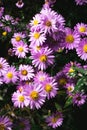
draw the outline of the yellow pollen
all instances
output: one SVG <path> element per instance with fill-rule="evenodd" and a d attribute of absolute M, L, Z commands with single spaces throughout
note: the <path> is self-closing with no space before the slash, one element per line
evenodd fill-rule
<path fill-rule="evenodd" d="M 46 55 L 42 55 L 41 57 L 40 55 L 40 61 L 42 62 L 46 62 L 47 58 L 47 56 Z"/>
<path fill-rule="evenodd" d="M 61 78 L 59 81 L 60 86 L 61 85 L 65 85 L 66 83 L 66 79 L 65 78 Z"/>
<path fill-rule="evenodd" d="M 70 68 L 69 71 L 69 73 L 73 73 L 75 70 L 72 68 Z"/>
<path fill-rule="evenodd" d="M 24 102 L 25 98 L 23 95 L 20 95 L 18 98 L 18 99 L 20 102 Z"/>
<path fill-rule="evenodd" d="M 86 43 L 83 47 L 83 50 L 86 54 L 87 52 L 87 45 Z"/>
<path fill-rule="evenodd" d="M 35 34 L 34 32 L 34 37 L 35 39 L 39 39 L 40 35 L 39 31 L 38 33 L 37 31 Z"/>
<path fill-rule="evenodd" d="M 4 36 L 8 35 L 7 34 L 7 32 L 5 31 L 1 34 Z"/>
<path fill-rule="evenodd" d="M 45 88 L 46 92 L 49 92 L 47 93 L 51 92 L 52 88 L 53 87 L 49 84 L 46 84 Z"/>
<path fill-rule="evenodd" d="M 70 86 L 67 88 L 70 93 L 73 89 L 72 86 Z"/>
<path fill-rule="evenodd" d="M 37 91 L 33 91 L 30 93 L 30 97 L 34 100 L 37 100 L 39 96 L 38 92 Z"/>
<path fill-rule="evenodd" d="M 0 124 L 0 130 L 5 130 L 6 126 L 5 128 L 4 124 Z"/>
<path fill-rule="evenodd" d="M 21 39 L 21 37 L 20 36 L 16 36 L 15 38 L 18 43 Z"/>
<path fill-rule="evenodd" d="M 7 75 L 8 78 L 11 79 L 12 79 L 13 75 L 12 72 L 8 72 Z"/>
<path fill-rule="evenodd" d="M 80 27 L 79 30 L 79 32 L 86 32 L 86 28 L 84 27 Z"/>
<path fill-rule="evenodd" d="M 24 50 L 23 47 L 18 47 L 18 51 L 21 52 L 25 51 Z"/>
<path fill-rule="evenodd" d="M 73 35 L 69 34 L 70 35 L 67 35 L 65 40 L 67 41 L 65 42 L 72 43 L 74 42 L 74 38 Z"/>
<path fill-rule="evenodd" d="M 46 26 L 50 27 L 52 25 L 50 21 L 46 21 Z"/>
<path fill-rule="evenodd" d="M 38 23 L 39 23 L 37 19 L 36 18 L 33 22 L 34 25 L 38 25 Z"/>
<path fill-rule="evenodd" d="M 22 70 L 21 73 L 22 75 L 26 76 L 28 74 L 27 70 Z"/>

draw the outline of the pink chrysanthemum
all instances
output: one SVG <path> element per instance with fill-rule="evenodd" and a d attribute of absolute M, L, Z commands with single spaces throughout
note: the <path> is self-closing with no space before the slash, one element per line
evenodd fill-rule
<path fill-rule="evenodd" d="M 19 67 L 19 74 L 20 80 L 29 80 L 34 77 L 34 70 L 32 66 L 28 65 L 22 65 L 22 63 Z"/>
<path fill-rule="evenodd" d="M 22 41 L 23 38 L 25 38 L 25 34 L 21 34 L 23 33 L 21 32 L 17 33 L 14 33 L 14 34 L 11 40 L 12 45 L 15 46 L 21 41 Z"/>
<path fill-rule="evenodd" d="M 83 105 L 86 101 L 87 97 L 87 95 L 84 94 L 84 92 L 77 92 L 77 93 L 73 95 L 73 104 L 79 106 Z"/>
<path fill-rule="evenodd" d="M 43 90 L 42 86 L 34 83 L 30 85 L 29 84 L 28 89 L 26 88 L 25 90 L 29 99 L 29 105 L 31 109 L 36 109 L 34 108 L 38 109 L 42 107 L 41 106 L 44 104 L 46 96 L 46 95 L 43 91 Z"/>
<path fill-rule="evenodd" d="M 52 128 L 56 128 L 62 125 L 63 121 L 63 116 L 61 112 L 57 111 L 57 112 L 52 114 L 52 115 L 47 117 L 46 120 L 46 121 L 49 127 L 50 125 Z"/>
<path fill-rule="evenodd" d="M 77 54 L 82 60 L 86 61 L 87 59 L 87 38 L 83 38 L 79 44 L 79 45 L 76 49 Z"/>
<path fill-rule="evenodd" d="M 23 92 L 17 91 L 13 93 L 12 96 L 12 101 L 15 107 L 22 108 L 25 106 L 27 107 L 29 104 L 29 100 L 27 95 L 26 97 L 26 92 Z"/>
<path fill-rule="evenodd" d="M 24 6 L 24 2 L 22 0 L 18 0 L 18 3 L 17 1 L 16 5 L 18 8 L 22 8 Z"/>
<path fill-rule="evenodd" d="M 38 28 L 40 29 L 35 29 L 35 30 L 30 32 L 29 37 L 30 37 L 29 41 L 34 45 L 41 46 L 39 45 L 43 45 L 44 41 L 45 43 L 46 38 L 45 34 L 42 29 Z"/>
<path fill-rule="evenodd" d="M 66 34 L 65 41 L 65 47 L 66 49 L 71 50 L 77 47 L 80 41 L 80 36 L 77 32 L 72 30 L 73 29 L 67 28 L 65 30 Z"/>
<path fill-rule="evenodd" d="M 12 83 L 10 82 L 15 83 L 18 81 L 18 72 L 17 72 L 15 67 L 13 66 L 11 66 L 11 68 L 10 66 L 4 75 L 4 82 L 7 83 Z"/>
<path fill-rule="evenodd" d="M 77 23 L 75 27 L 74 28 L 76 32 L 77 32 L 82 36 L 87 35 L 87 24 L 81 23 Z"/>
<path fill-rule="evenodd" d="M 13 46 L 13 52 L 14 52 L 17 57 L 18 55 L 18 58 L 25 58 L 27 53 L 28 53 L 29 49 L 27 44 L 22 41 L 21 41 L 16 44 L 18 45 Z"/>
<path fill-rule="evenodd" d="M 0 116 L 0 130 L 11 130 L 12 128 L 12 122 L 8 116 Z"/>
<path fill-rule="evenodd" d="M 57 93 L 58 87 L 57 83 L 53 77 L 49 77 L 51 78 L 47 78 L 43 83 L 42 86 L 44 90 L 45 94 L 46 92 L 47 99 L 49 99 L 55 97 Z"/>
<path fill-rule="evenodd" d="M 2 57 L 0 57 L 0 75 L 4 75 L 5 73 L 8 69 L 9 65 L 6 60 L 7 59 L 5 59 Z"/>
<path fill-rule="evenodd" d="M 46 47 L 44 48 L 43 48 L 39 51 L 37 53 L 33 53 L 31 57 L 32 60 L 33 58 L 32 63 L 35 67 L 38 67 L 38 69 L 45 70 L 48 66 L 52 65 L 54 61 L 54 57 L 53 52 L 50 48 Z"/>
<path fill-rule="evenodd" d="M 68 94 L 70 95 L 74 90 L 75 86 L 73 83 L 67 83 L 65 86 L 67 93 Z"/>

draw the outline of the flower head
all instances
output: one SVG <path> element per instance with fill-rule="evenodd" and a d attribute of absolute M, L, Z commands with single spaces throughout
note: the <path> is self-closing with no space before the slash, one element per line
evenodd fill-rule
<path fill-rule="evenodd" d="M 18 8 L 22 8 L 24 6 L 24 2 L 22 0 L 18 0 L 16 4 L 16 5 Z"/>

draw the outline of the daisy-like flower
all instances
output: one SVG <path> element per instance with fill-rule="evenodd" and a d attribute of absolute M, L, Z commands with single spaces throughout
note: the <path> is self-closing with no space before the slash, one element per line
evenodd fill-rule
<path fill-rule="evenodd" d="M 14 47 L 13 45 L 13 51 L 16 56 L 18 56 L 18 58 L 25 58 L 27 53 L 29 52 L 29 49 L 27 44 L 22 41 L 18 42 Z"/>
<path fill-rule="evenodd" d="M 76 49 L 77 54 L 82 60 L 86 61 L 87 59 L 87 38 L 83 38 L 79 44 L 79 45 Z"/>
<path fill-rule="evenodd" d="M 26 106 L 26 108 L 29 104 L 29 100 L 27 96 L 26 97 L 26 92 L 21 92 L 17 90 L 17 91 L 12 94 L 12 101 L 15 107 L 22 108 Z"/>
<path fill-rule="evenodd" d="M 37 29 L 35 30 L 30 32 L 29 37 L 30 37 L 29 41 L 33 44 L 33 47 L 36 43 L 37 46 L 43 45 L 44 41 L 45 43 L 46 38 L 45 34 L 42 29 Z"/>
<path fill-rule="evenodd" d="M 28 65 L 22 65 L 22 63 L 19 67 L 19 76 L 21 80 L 29 80 L 34 77 L 34 70 L 32 66 Z"/>
<path fill-rule="evenodd" d="M 51 34 L 53 32 L 57 31 L 56 22 L 57 24 L 57 13 L 52 10 L 49 8 L 50 9 L 46 8 L 46 9 L 43 8 L 40 13 L 41 13 L 42 17 L 41 22 L 41 26 L 43 29 L 45 33 L 47 33 Z"/>
<path fill-rule="evenodd" d="M 9 65 L 7 61 L 5 61 L 7 60 L 2 57 L 0 57 L 0 75 L 4 75 L 5 73 L 8 69 Z"/>
<path fill-rule="evenodd" d="M 40 71 L 39 72 L 38 71 L 34 77 L 34 82 L 37 82 L 39 84 L 45 82 L 48 77 L 49 79 L 49 76 L 46 72 Z"/>
<path fill-rule="evenodd" d="M 15 67 L 13 66 L 11 66 L 11 68 L 10 66 L 4 75 L 4 82 L 7 83 L 12 83 L 10 82 L 15 83 L 18 81 L 18 72 L 17 72 Z"/>
<path fill-rule="evenodd" d="M 12 45 L 15 46 L 21 41 L 22 41 L 23 38 L 25 38 L 25 34 L 21 34 L 23 33 L 21 32 L 17 33 L 14 33 L 14 34 L 11 40 Z"/>
<path fill-rule="evenodd" d="M 71 94 L 74 90 L 75 86 L 74 88 L 75 85 L 72 83 L 67 83 L 65 86 L 67 93 L 67 94 Z"/>
<path fill-rule="evenodd" d="M 28 86 L 28 90 L 26 87 L 25 92 L 26 92 L 29 99 L 29 105 L 31 109 L 36 109 L 34 108 L 38 109 L 42 107 L 41 106 L 44 104 L 46 96 L 46 95 L 43 91 L 43 90 L 42 86 L 38 84 L 32 83 L 32 84 Z"/>
<path fill-rule="evenodd" d="M 52 114 L 52 115 L 47 117 L 46 120 L 46 124 L 47 122 L 48 126 L 51 126 L 52 128 L 56 128 L 61 126 L 63 122 L 63 116 L 61 112 L 57 111 L 57 112 Z"/>
<path fill-rule="evenodd" d="M 81 23 L 77 23 L 75 27 L 74 26 L 75 31 L 76 31 L 82 36 L 87 35 L 87 24 Z"/>
<path fill-rule="evenodd" d="M 33 45 L 32 42 L 29 46 L 29 51 L 30 49 L 31 54 L 35 52 L 39 52 L 37 51 L 41 50 L 42 46 L 38 46 L 37 44 Z"/>
<path fill-rule="evenodd" d="M 83 5 L 87 4 L 87 0 L 75 0 L 76 4 L 79 5 Z"/>
<path fill-rule="evenodd" d="M 22 0 L 18 0 L 16 4 L 16 5 L 18 8 L 22 8 L 24 6 L 24 2 Z"/>
<path fill-rule="evenodd" d="M 78 92 L 74 94 L 73 97 L 73 104 L 79 106 L 83 105 L 86 101 L 87 97 L 87 95 L 84 94 L 84 92 Z"/>
<path fill-rule="evenodd" d="M 8 116 L 0 116 L 0 130 L 12 130 L 12 122 Z"/>
<path fill-rule="evenodd" d="M 65 41 L 65 47 L 66 49 L 71 50 L 77 47 L 80 41 L 80 36 L 77 32 L 72 30 L 73 29 L 67 28 L 65 30 L 66 34 Z"/>
<path fill-rule="evenodd" d="M 32 63 L 36 68 L 37 66 L 39 70 L 42 69 L 40 70 L 45 70 L 48 66 L 52 65 L 54 61 L 54 57 L 53 52 L 50 48 L 46 47 L 44 48 L 43 48 L 39 51 L 37 53 L 33 53 L 31 57 L 32 60 L 33 58 Z"/>
<path fill-rule="evenodd" d="M 55 97 L 57 93 L 58 88 L 57 83 L 53 77 L 49 77 L 51 78 L 47 78 L 46 81 L 43 82 L 42 86 L 44 90 L 45 94 L 46 92 L 47 99 L 49 99 Z"/>

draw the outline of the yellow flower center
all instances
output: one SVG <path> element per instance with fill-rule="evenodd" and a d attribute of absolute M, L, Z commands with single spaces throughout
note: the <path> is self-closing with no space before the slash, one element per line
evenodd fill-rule
<path fill-rule="evenodd" d="M 26 76 L 28 74 L 27 70 L 22 70 L 21 73 L 22 75 Z"/>
<path fill-rule="evenodd" d="M 86 32 L 86 28 L 84 27 L 80 27 L 79 30 L 79 32 Z"/>
<path fill-rule="evenodd" d="M 7 32 L 5 31 L 1 34 L 4 36 L 8 35 L 7 34 Z"/>
<path fill-rule="evenodd" d="M 70 86 L 67 88 L 70 93 L 73 89 L 72 86 Z"/>
<path fill-rule="evenodd" d="M 60 80 L 59 78 L 59 84 L 61 85 L 65 85 L 66 83 L 66 79 L 65 78 L 61 78 Z"/>
<path fill-rule="evenodd" d="M 46 92 L 49 92 L 47 93 L 51 92 L 52 88 L 53 87 L 49 84 L 46 84 L 45 88 Z"/>
<path fill-rule="evenodd" d="M 30 97 L 34 100 L 37 100 L 39 96 L 38 92 L 37 91 L 33 91 L 30 93 Z"/>
<path fill-rule="evenodd" d="M 39 79 L 40 81 L 44 81 L 45 79 L 45 78 L 41 76 Z"/>
<path fill-rule="evenodd" d="M 46 26 L 50 27 L 52 25 L 50 21 L 46 21 Z"/>
<path fill-rule="evenodd" d="M 51 121 L 52 123 L 56 123 L 60 117 L 61 116 L 56 116 L 54 117 L 53 117 Z"/>
<path fill-rule="evenodd" d="M 20 102 L 24 102 L 25 98 L 23 95 L 20 95 L 18 98 L 18 99 Z"/>
<path fill-rule="evenodd" d="M 40 46 L 36 46 L 36 50 L 38 51 L 42 48 Z"/>
<path fill-rule="evenodd" d="M 72 43 L 74 42 L 74 38 L 73 35 L 69 34 L 70 35 L 67 35 L 65 40 L 67 41 L 65 42 Z"/>
<path fill-rule="evenodd" d="M 69 73 L 73 73 L 75 70 L 72 68 L 70 68 L 69 71 Z"/>
<path fill-rule="evenodd" d="M 0 124 L 0 130 L 5 130 L 6 126 L 5 128 L 4 124 Z"/>
<path fill-rule="evenodd" d="M 20 36 L 16 36 L 15 38 L 18 43 L 21 39 L 21 37 Z"/>
<path fill-rule="evenodd" d="M 87 52 L 87 45 L 86 43 L 83 47 L 83 50 L 86 54 Z"/>
<path fill-rule="evenodd" d="M 10 80 L 13 76 L 12 72 L 8 72 L 7 75 L 7 76 Z"/>
<path fill-rule="evenodd" d="M 39 39 L 40 35 L 39 31 L 38 33 L 37 31 L 35 34 L 34 32 L 34 37 L 35 39 Z"/>
<path fill-rule="evenodd" d="M 21 52 L 25 51 L 24 50 L 23 47 L 18 47 L 18 51 Z"/>
<path fill-rule="evenodd" d="M 38 25 L 38 20 L 36 18 L 33 22 L 34 25 Z"/>
<path fill-rule="evenodd" d="M 47 58 L 47 56 L 46 55 L 42 55 L 41 57 L 40 55 L 40 61 L 42 62 L 46 62 Z"/>

